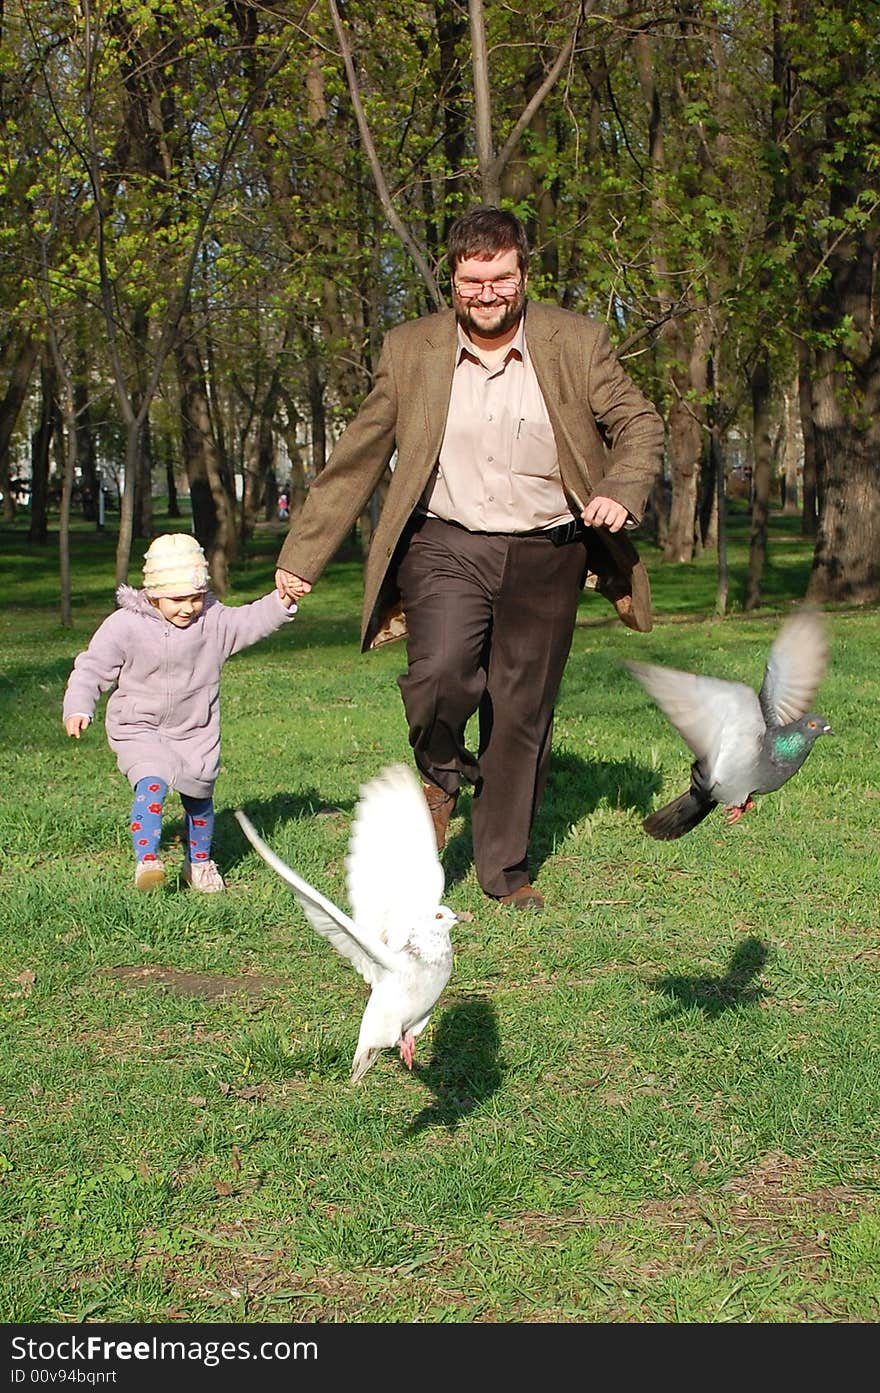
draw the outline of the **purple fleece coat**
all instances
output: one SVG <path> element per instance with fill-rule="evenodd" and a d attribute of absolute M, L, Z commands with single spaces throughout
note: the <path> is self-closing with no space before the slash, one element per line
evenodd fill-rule
<path fill-rule="evenodd" d="M 65 691 L 62 720 L 79 713 L 92 719 L 99 696 L 116 682 L 116 689 L 108 699 L 105 720 L 107 737 L 119 767 L 133 786 L 143 777 L 158 775 L 177 791 L 196 798 L 209 797 L 219 773 L 220 743 L 219 689 L 221 668 L 228 657 L 268 636 L 293 618 L 297 608 L 287 609 L 274 591 L 251 603 L 229 608 L 208 593 L 202 614 L 183 629 L 168 623 L 150 602 L 145 591 L 120 584 L 116 597 L 119 608 L 100 625 L 86 650 L 77 657 Z"/>

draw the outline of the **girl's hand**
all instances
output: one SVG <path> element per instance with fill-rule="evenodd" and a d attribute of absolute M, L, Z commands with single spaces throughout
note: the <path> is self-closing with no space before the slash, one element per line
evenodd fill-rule
<path fill-rule="evenodd" d="M 311 583 L 291 572 L 278 568 L 275 573 L 275 585 L 280 597 L 297 601 L 307 594 L 311 592 L 312 587 Z"/>
<path fill-rule="evenodd" d="M 90 718 L 86 716 L 78 714 L 74 714 L 67 718 L 64 724 L 68 736 L 79 739 L 80 735 L 90 724 Z"/>

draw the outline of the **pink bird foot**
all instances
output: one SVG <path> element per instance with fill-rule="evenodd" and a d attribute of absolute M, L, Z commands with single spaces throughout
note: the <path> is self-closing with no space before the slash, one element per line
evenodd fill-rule
<path fill-rule="evenodd" d="M 410 1070 L 412 1070 L 415 1046 L 415 1039 L 411 1032 L 407 1031 L 401 1038 L 399 1042 L 399 1046 L 400 1056 L 402 1060 Z"/>
<path fill-rule="evenodd" d="M 729 824 L 737 823 L 746 812 L 753 810 L 755 805 L 753 800 L 750 795 L 742 806 L 734 806 L 727 809 L 727 820 Z"/>

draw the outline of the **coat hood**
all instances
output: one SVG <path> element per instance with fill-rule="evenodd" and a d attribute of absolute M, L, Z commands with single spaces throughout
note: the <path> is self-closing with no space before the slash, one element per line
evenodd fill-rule
<path fill-rule="evenodd" d="M 118 608 L 134 613 L 141 613 L 161 619 L 161 615 L 157 608 L 152 604 L 146 590 L 142 588 L 136 588 L 127 584 L 120 584 L 116 591 L 116 600 Z M 205 596 L 205 610 L 217 602 L 215 597 L 208 592 Z"/>

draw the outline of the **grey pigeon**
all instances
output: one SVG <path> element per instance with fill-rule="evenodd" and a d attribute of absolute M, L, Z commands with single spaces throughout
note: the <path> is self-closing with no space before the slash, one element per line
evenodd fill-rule
<path fill-rule="evenodd" d="M 759 695 L 746 684 L 638 662 L 624 663 L 680 733 L 696 757 L 692 765 L 689 790 L 645 818 L 642 825 L 649 835 L 660 840 L 673 840 L 694 829 L 717 805 L 724 805 L 730 824 L 754 807 L 753 795 L 776 791 L 800 769 L 819 735 L 833 733 L 826 719 L 809 709 L 827 666 L 828 650 L 824 621 L 820 613 L 805 607 L 784 622 L 770 650 Z"/>
<path fill-rule="evenodd" d="M 350 1080 L 358 1084 L 384 1048 L 398 1046 L 401 1059 L 412 1069 L 415 1039 L 427 1024 L 431 1012 L 449 979 L 454 961 L 449 929 L 458 917 L 439 900 L 444 888 L 444 875 L 437 851 L 434 829 L 420 785 L 406 765 L 390 765 L 362 787 L 351 831 L 346 864 L 347 889 L 352 918 L 300 877 L 269 848 L 240 809 L 234 813 L 250 842 L 269 865 L 290 884 L 311 926 L 349 960 L 372 989 L 364 1010 Z"/>

